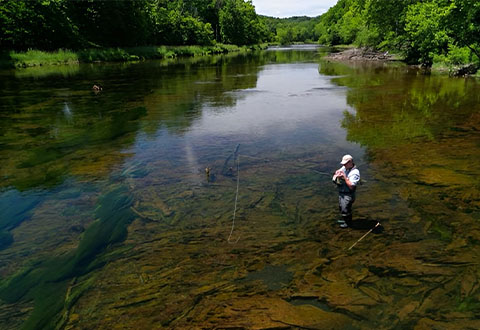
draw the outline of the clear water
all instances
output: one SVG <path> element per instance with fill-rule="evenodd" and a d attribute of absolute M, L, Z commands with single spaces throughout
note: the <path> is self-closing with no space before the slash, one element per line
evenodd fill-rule
<path fill-rule="evenodd" d="M 227 327 L 262 328 L 283 326 L 364 328 L 447 327 L 453 324 L 466 328 L 479 328 L 480 300 L 479 282 L 480 202 L 479 161 L 480 86 L 476 80 L 424 74 L 401 64 L 331 62 L 322 57 L 328 50 L 311 47 L 288 47 L 246 54 L 180 60 L 30 69 L 0 72 L 0 162 L 1 166 L 0 217 L 0 325 L 4 328 L 63 328 L 160 327 L 172 328 Z M 337 196 L 330 177 L 344 153 L 352 154 L 363 178 L 354 207 L 354 219 L 368 225 L 356 231 L 337 228 Z M 348 251 L 376 220 L 382 222 L 383 233 L 369 235 Z M 233 215 L 238 175 L 239 189 L 235 219 Z M 104 86 L 99 94 L 91 90 L 93 83 Z"/>

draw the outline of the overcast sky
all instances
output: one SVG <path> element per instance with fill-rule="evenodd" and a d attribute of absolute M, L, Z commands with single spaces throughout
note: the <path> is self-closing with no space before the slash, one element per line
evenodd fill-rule
<path fill-rule="evenodd" d="M 314 17 L 323 14 L 331 7 L 336 4 L 337 0 L 253 0 L 252 2 L 256 9 L 257 14 L 275 17 L 282 17 L 280 18 L 295 16 L 307 16 Z"/>

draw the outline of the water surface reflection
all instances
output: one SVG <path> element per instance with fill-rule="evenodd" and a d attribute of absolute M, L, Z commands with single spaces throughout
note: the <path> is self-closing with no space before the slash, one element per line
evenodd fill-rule
<path fill-rule="evenodd" d="M 346 327 L 360 328 L 441 327 L 454 323 L 463 327 L 478 327 L 479 293 L 478 283 L 479 191 L 478 170 L 470 165 L 478 158 L 479 135 L 478 82 L 422 75 L 404 65 L 344 64 L 322 60 L 318 49 L 273 49 L 266 52 L 185 60 L 169 63 L 155 61 L 123 65 L 88 65 L 57 74 L 53 72 L 16 74 L 2 73 L 0 157 L 2 179 L 0 230 L 0 271 L 2 275 L 0 321 L 4 327 L 47 327 L 85 328 L 108 327 L 215 327 L 264 328 L 288 325 L 313 328 Z M 345 250 L 365 232 L 340 230 L 336 224 L 336 194 L 329 178 L 343 153 L 353 153 L 364 178 L 355 206 L 356 219 L 381 221 L 385 228 L 384 234 L 370 236 L 349 252 Z M 233 234 L 236 245 L 227 242 L 231 227 L 239 161 L 240 178 L 238 206 Z M 104 86 L 101 93 L 90 91 L 93 82 Z"/>

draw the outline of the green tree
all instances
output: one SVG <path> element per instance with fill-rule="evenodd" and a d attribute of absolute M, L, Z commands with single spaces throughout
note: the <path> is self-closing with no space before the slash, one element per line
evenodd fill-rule
<path fill-rule="evenodd" d="M 342 42 L 341 38 L 338 32 L 339 22 L 344 13 L 345 7 L 347 4 L 347 0 L 339 0 L 336 5 L 330 8 L 326 13 L 321 16 L 320 21 L 315 27 L 315 31 L 319 36 L 318 42 L 322 44 L 331 45 L 341 44 Z"/>
<path fill-rule="evenodd" d="M 452 39 L 454 44 L 460 47 L 467 47 L 476 55 L 477 59 L 480 59 L 480 2 L 473 0 L 454 0 L 450 12 L 449 18 L 446 23 L 448 30 L 447 32 Z"/>
<path fill-rule="evenodd" d="M 258 18 L 251 0 L 14 0 L 0 0 L 0 47 L 9 50 L 25 50 L 32 48 L 43 50 L 52 50 L 60 48 L 77 49 L 95 47 L 121 47 L 168 44 L 172 45 L 203 44 L 211 44 L 216 41 L 237 44 L 253 44 L 267 39 L 271 34 L 263 20 Z"/>
<path fill-rule="evenodd" d="M 362 15 L 362 7 L 355 1 L 349 5 L 348 8 L 338 22 L 338 34 L 340 38 L 342 43 L 347 44 L 353 43 L 356 39 L 358 33 L 362 27 L 365 19 Z"/>
<path fill-rule="evenodd" d="M 336 4 L 320 17 L 320 21 L 315 28 L 319 43 L 334 45 L 343 43 L 399 51 L 404 54 L 408 62 L 415 63 L 420 63 L 426 66 L 432 65 L 434 59 L 444 61 L 453 64 L 459 64 L 466 61 L 471 62 L 472 53 L 480 62 L 480 2 L 475 0 L 404 0 L 400 1 L 388 0 L 339 0 Z"/>
<path fill-rule="evenodd" d="M 439 54 L 447 52 L 450 39 L 446 30 L 444 22 L 455 4 L 440 0 L 438 1 L 427 2 L 414 4 L 408 7 L 406 18 L 406 22 L 405 29 L 408 43 L 407 54 L 407 59 L 415 61 L 419 61 L 423 64 L 429 66 L 433 63 L 433 58 L 435 54 Z"/>
<path fill-rule="evenodd" d="M 169 20 L 170 33 L 165 38 L 166 43 L 171 44 L 191 45 L 192 44 L 211 44 L 213 39 L 213 32 L 210 23 L 204 23 L 193 17 L 183 15 L 177 10 L 170 11 L 168 18 Z"/>
<path fill-rule="evenodd" d="M 364 5 L 365 9 L 366 19 L 367 26 L 376 28 L 379 35 L 379 40 L 383 43 L 379 46 L 385 46 L 391 48 L 401 48 L 403 42 L 402 38 L 405 32 L 405 18 L 409 5 L 416 3 L 421 0 L 404 0 L 400 1 L 382 0 L 367 0 Z"/>
<path fill-rule="evenodd" d="M 277 31 L 277 39 L 280 44 L 285 45 L 290 44 L 296 40 L 296 35 L 293 28 L 289 27 L 285 28 L 278 28 Z"/>
<path fill-rule="evenodd" d="M 296 42 L 310 42 L 318 40 L 318 36 L 316 32 L 315 27 L 319 20 L 319 17 L 312 18 L 310 17 L 304 16 L 285 18 L 278 18 L 261 16 L 261 20 L 263 21 L 267 31 L 265 40 L 279 42 L 285 44 Z M 292 30 L 289 33 L 288 30 Z"/>
<path fill-rule="evenodd" d="M 266 27 L 262 26 L 262 22 L 258 18 L 251 0 L 225 0 L 225 2 L 219 13 L 220 31 L 223 42 L 241 45 L 253 44 L 261 41 Z"/>
<path fill-rule="evenodd" d="M 83 35 L 84 40 L 84 44 L 91 46 L 111 47 L 112 46 L 138 46 L 147 44 L 152 38 L 152 31 L 151 27 L 154 21 L 152 15 L 155 3 L 150 0 L 86 0 L 82 1 L 70 1 L 70 12 L 73 19 L 77 24 Z"/>
<path fill-rule="evenodd" d="M 71 47 L 77 45 L 78 35 L 78 29 L 68 16 L 68 10 L 69 2 L 66 0 L 33 0 L 35 1 L 23 0 L 12 1 L 6 0 L 0 0 L 0 44 L 2 48 L 9 49 L 21 50 L 29 48 L 39 48 L 50 50 L 61 47 Z"/>
<path fill-rule="evenodd" d="M 219 19 L 219 12 L 223 4 L 224 0 L 189 0 L 188 3 L 189 12 L 190 12 L 192 16 L 201 20 L 206 23 L 210 23 L 213 31 L 215 40 L 217 41 L 221 41 Z"/>

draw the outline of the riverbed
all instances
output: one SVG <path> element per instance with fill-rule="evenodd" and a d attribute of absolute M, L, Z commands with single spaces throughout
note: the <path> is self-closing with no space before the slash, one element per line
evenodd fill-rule
<path fill-rule="evenodd" d="M 2 179 L 0 189 L 0 328 L 63 328 L 67 329 L 116 328 L 207 328 L 263 329 L 268 328 L 348 329 L 435 328 L 480 328 L 480 167 L 480 84 L 476 79 L 429 75 L 401 63 L 369 62 L 340 62 L 324 59 L 329 49 L 300 45 L 239 54 L 120 64 L 97 64 L 35 68 L 0 72 L 0 159 Z M 338 225 L 337 191 L 330 179 L 344 154 L 351 154 L 362 176 L 354 206 L 355 228 L 341 229 Z M 381 230 L 368 231 L 379 222 Z"/>

